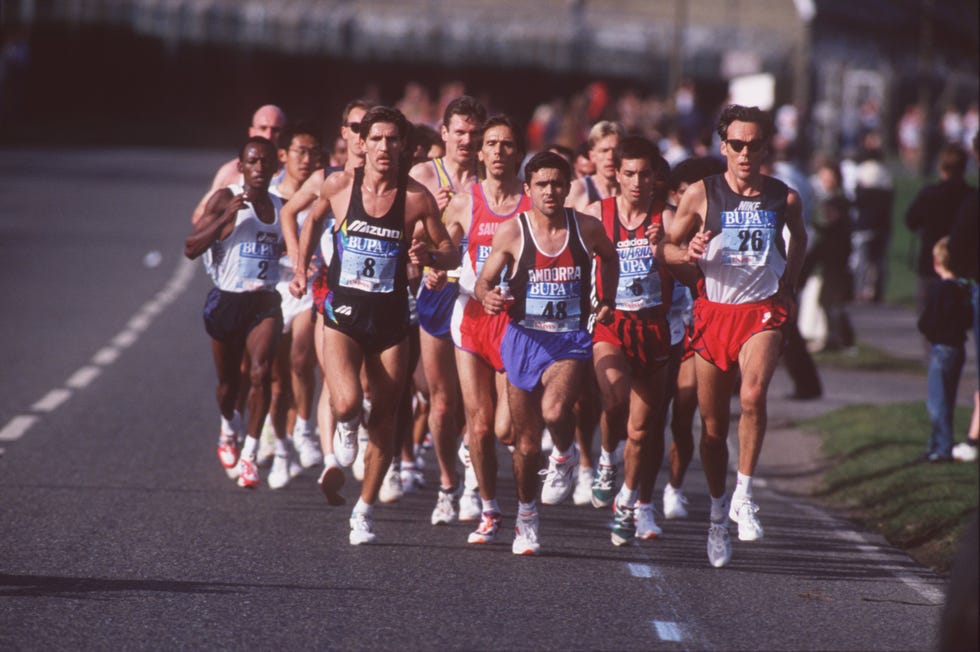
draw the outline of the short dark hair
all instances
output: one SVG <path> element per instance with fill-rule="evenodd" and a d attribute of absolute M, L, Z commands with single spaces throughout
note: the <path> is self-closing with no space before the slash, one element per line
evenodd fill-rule
<path fill-rule="evenodd" d="M 545 146 L 545 150 L 554 152 L 562 156 L 571 164 L 573 164 L 575 159 L 575 152 L 570 148 L 558 143 L 550 143 Z"/>
<path fill-rule="evenodd" d="M 524 131 L 510 116 L 503 114 L 495 114 L 487 119 L 483 124 L 482 131 L 484 133 L 489 129 L 496 126 L 505 126 L 510 130 L 514 139 L 519 159 L 522 159 L 526 153 L 526 141 Z"/>
<path fill-rule="evenodd" d="M 702 156 L 687 159 L 677 164 L 670 172 L 670 189 L 676 191 L 682 183 L 692 184 L 709 176 L 722 173 L 726 170 L 725 164 L 719 159 L 713 156 Z"/>
<path fill-rule="evenodd" d="M 755 106 L 749 107 L 741 105 L 733 104 L 725 107 L 720 115 L 717 132 L 723 141 L 728 139 L 727 131 L 731 123 L 736 121 L 756 123 L 762 131 L 762 137 L 766 142 L 772 137 L 774 129 L 773 122 L 768 113 Z"/>
<path fill-rule="evenodd" d="M 373 124 L 378 123 L 390 123 L 395 125 L 398 131 L 400 139 L 406 141 L 409 132 L 410 124 L 400 110 L 384 106 L 375 106 L 368 110 L 364 117 L 362 118 L 358 132 L 362 140 L 365 139 Z"/>
<path fill-rule="evenodd" d="M 572 176 L 571 168 L 566 160 L 561 155 L 548 151 L 544 151 L 536 154 L 526 163 L 524 170 L 524 182 L 530 184 L 533 174 L 542 169 L 557 169 L 562 175 L 566 183 L 570 183 Z"/>
<path fill-rule="evenodd" d="M 245 152 L 249 146 L 257 144 L 266 147 L 268 147 L 274 157 L 277 155 L 277 147 L 272 141 L 264 137 L 258 136 L 252 136 L 246 140 L 240 149 L 238 160 L 243 162 L 245 158 Z"/>
<path fill-rule="evenodd" d="M 487 113 L 485 107 L 477 99 L 467 95 L 461 95 L 450 102 L 445 109 L 443 119 L 443 125 L 448 128 L 450 122 L 453 115 L 460 115 L 478 124 L 482 125 L 487 119 Z"/>
<path fill-rule="evenodd" d="M 318 129 L 309 122 L 300 122 L 295 124 L 291 123 L 281 132 L 278 145 L 279 149 L 288 149 L 293 140 L 296 136 L 303 135 L 312 137 L 320 148 L 322 142 Z"/>
<path fill-rule="evenodd" d="M 647 139 L 640 136 L 627 136 L 619 141 L 613 152 L 614 164 L 617 170 L 621 167 L 622 161 L 626 159 L 646 159 L 655 171 L 669 173 L 669 166 L 663 158 L 657 146 Z"/>

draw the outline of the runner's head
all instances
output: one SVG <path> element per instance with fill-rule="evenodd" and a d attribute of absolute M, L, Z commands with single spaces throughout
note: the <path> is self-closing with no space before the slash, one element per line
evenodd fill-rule
<path fill-rule="evenodd" d="M 687 159 L 677 164 L 670 172 L 670 190 L 674 206 L 679 205 L 680 199 L 689 186 L 709 176 L 723 173 L 726 168 L 724 163 L 714 156 L 703 156 Z"/>
<path fill-rule="evenodd" d="M 266 190 L 278 168 L 277 149 L 273 142 L 261 136 L 254 136 L 246 140 L 239 152 L 238 169 L 242 173 L 244 185 L 249 188 Z"/>
<path fill-rule="evenodd" d="M 596 169 L 595 173 L 611 181 L 615 176 L 615 166 L 613 160 L 613 151 L 625 134 L 624 130 L 619 123 L 608 121 L 600 121 L 593 126 L 588 137 L 589 157 Z"/>
<path fill-rule="evenodd" d="M 378 171 L 387 171 L 397 166 L 405 146 L 410 125 L 402 113 L 393 107 L 375 106 L 365 113 L 359 124 L 360 143 L 365 155 L 365 162 Z"/>
<path fill-rule="evenodd" d="M 319 167 L 322 154 L 322 148 L 320 139 L 314 126 L 308 123 L 300 123 L 294 126 L 287 126 L 280 137 L 279 142 L 279 161 L 284 166 L 287 176 L 302 183 Z"/>
<path fill-rule="evenodd" d="M 553 217 L 563 211 L 565 199 L 569 192 L 571 180 L 571 169 L 566 160 L 561 156 L 552 152 L 544 151 L 533 156 L 524 167 L 525 181 L 525 192 L 531 199 L 533 207 L 539 212 L 549 217 Z"/>
<path fill-rule="evenodd" d="M 366 112 L 372 108 L 374 104 L 366 100 L 357 99 L 350 102 L 343 108 L 340 133 L 347 146 L 347 156 L 353 156 L 357 162 L 364 156 L 360 144 L 360 122 Z"/>
<path fill-rule="evenodd" d="M 460 165 L 466 166 L 475 163 L 478 150 L 482 126 L 486 119 L 486 110 L 479 101 L 469 95 L 463 95 L 451 101 L 447 106 L 444 112 L 441 134 L 442 138 L 446 144 L 446 156 Z"/>
<path fill-rule="evenodd" d="M 287 123 L 287 119 L 285 114 L 279 107 L 270 104 L 262 106 L 253 114 L 252 121 L 248 133 L 250 137 L 255 136 L 261 136 L 273 142 L 277 141 Z"/>
<path fill-rule="evenodd" d="M 480 162 L 484 167 L 487 174 L 498 178 L 507 175 L 516 176 L 521 162 L 525 154 L 525 143 L 523 131 L 509 116 L 499 114 L 490 117 L 483 125 L 483 138 L 479 155 Z"/>
<path fill-rule="evenodd" d="M 757 107 L 747 107 L 739 105 L 730 105 L 722 111 L 718 126 L 718 133 L 722 139 L 721 152 L 726 158 L 728 165 L 728 173 L 736 178 L 744 181 L 752 179 L 759 174 L 768 154 L 769 140 L 773 132 L 773 123 L 768 114 Z"/>
<path fill-rule="evenodd" d="M 652 197 L 665 198 L 669 174 L 669 167 L 654 144 L 645 138 L 637 136 L 627 136 L 620 141 L 613 153 L 617 182 L 624 197 L 632 204 L 648 204 Z"/>

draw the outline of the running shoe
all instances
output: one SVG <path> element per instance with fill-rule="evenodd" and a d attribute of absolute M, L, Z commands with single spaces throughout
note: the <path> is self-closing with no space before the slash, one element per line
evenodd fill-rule
<path fill-rule="evenodd" d="M 742 541 L 753 541 L 760 540 L 764 537 L 763 529 L 756 515 L 759 507 L 749 500 L 742 500 L 737 502 L 733 498 L 729 512 L 729 518 L 738 524 L 738 538 Z"/>
<path fill-rule="evenodd" d="M 589 466 L 579 466 L 577 474 L 575 488 L 573 492 L 573 503 L 580 506 L 589 504 L 592 497 L 592 488 L 594 477 L 594 470 Z"/>
<path fill-rule="evenodd" d="M 538 515 L 536 511 L 529 514 L 519 513 L 515 523 L 515 535 L 512 546 L 512 552 L 516 555 L 535 555 L 539 553 L 540 549 L 540 544 L 538 538 Z"/>
<path fill-rule="evenodd" d="M 275 455 L 267 480 L 268 484 L 271 489 L 278 489 L 284 487 L 289 483 L 291 479 L 302 473 L 303 468 L 294 449 L 290 440 L 284 439 L 287 449 L 285 454 L 279 454 Z"/>
<path fill-rule="evenodd" d="M 707 542 L 707 555 L 710 563 L 713 567 L 718 568 L 725 566 L 731 561 L 732 551 L 728 527 L 726 522 L 723 518 L 720 522 L 711 521 L 709 526 Z"/>
<path fill-rule="evenodd" d="M 222 465 L 227 470 L 234 469 L 237 464 L 239 456 L 239 450 L 236 439 L 234 435 L 226 435 L 222 434 L 219 440 L 217 451 L 218 458 Z"/>
<path fill-rule="evenodd" d="M 591 502 L 594 507 L 599 508 L 609 507 L 613 502 L 615 495 L 616 476 L 617 470 L 615 465 L 600 464 L 598 468 L 598 472 L 594 477 L 591 489 Z"/>
<path fill-rule="evenodd" d="M 319 442 L 312 432 L 308 431 L 301 433 L 295 433 L 292 437 L 294 447 L 298 455 L 300 463 L 303 468 L 312 468 L 323 464 L 323 456 Z"/>
<path fill-rule="evenodd" d="M 471 544 L 489 544 L 496 541 L 502 521 L 502 515 L 497 512 L 483 512 L 480 523 L 477 529 L 468 535 L 467 543 Z"/>
<path fill-rule="evenodd" d="M 256 457 L 256 463 L 259 467 L 264 468 L 272 464 L 275 453 L 275 434 L 272 425 L 271 419 L 267 418 L 264 422 L 262 430 L 259 436 L 259 445 Z"/>
<path fill-rule="evenodd" d="M 469 489 L 464 489 L 459 501 L 459 521 L 464 522 L 474 521 L 480 518 L 482 511 L 482 502 L 478 491 Z"/>
<path fill-rule="evenodd" d="M 412 464 L 403 461 L 400 473 L 401 483 L 404 495 L 416 493 L 424 487 L 424 481 L 423 474 Z"/>
<path fill-rule="evenodd" d="M 635 509 L 620 504 L 619 500 L 615 500 L 613 506 L 613 522 L 611 536 L 612 543 L 617 546 L 622 546 L 633 543 L 637 530 L 635 520 Z"/>
<path fill-rule="evenodd" d="M 968 462 L 976 461 L 978 457 L 978 446 L 974 445 L 972 446 L 966 442 L 962 442 L 953 447 L 952 452 L 952 458 L 957 461 Z"/>
<path fill-rule="evenodd" d="M 636 509 L 635 513 L 636 535 L 638 539 L 645 540 L 655 539 L 662 536 L 663 530 L 656 524 L 655 517 L 655 511 L 652 503 L 638 503 Z"/>
<path fill-rule="evenodd" d="M 689 515 L 686 506 L 688 500 L 681 489 L 676 489 L 671 485 L 668 482 L 664 489 L 663 496 L 663 510 L 665 519 L 672 519 L 685 518 Z"/>
<path fill-rule="evenodd" d="M 318 480 L 318 484 L 329 505 L 334 506 L 339 506 L 346 502 L 345 498 L 340 494 L 340 490 L 343 486 L 345 482 L 345 477 L 342 469 L 337 466 L 330 466 L 324 468 Z"/>
<path fill-rule="evenodd" d="M 373 544 L 377 538 L 373 530 L 373 521 L 370 515 L 362 513 L 353 513 L 349 521 L 351 530 L 349 536 L 349 541 L 351 545 Z"/>
<path fill-rule="evenodd" d="M 549 457 L 549 464 L 548 469 L 538 472 L 545 477 L 542 491 L 542 503 L 548 505 L 555 505 L 560 503 L 568 497 L 572 490 L 574 473 L 578 465 L 578 452 L 574 445 L 560 458 L 556 449 Z"/>
<path fill-rule="evenodd" d="M 354 477 L 359 481 L 363 481 L 364 475 L 364 463 L 365 453 L 369 439 L 369 435 L 363 424 L 358 428 L 357 439 L 357 452 L 352 465 L 352 472 Z"/>
<path fill-rule="evenodd" d="M 446 491 L 440 488 L 437 497 L 437 503 L 431 515 L 431 525 L 451 524 L 457 520 L 457 513 L 454 504 L 454 493 L 451 491 Z"/>
<path fill-rule="evenodd" d="M 241 457 L 238 461 L 237 467 L 238 471 L 238 477 L 237 482 L 238 486 L 245 488 L 256 488 L 259 484 L 259 478 L 258 469 L 254 461 Z"/>
<path fill-rule="evenodd" d="M 381 502 L 386 504 L 396 502 L 404 496 L 404 489 L 402 484 L 400 471 L 395 464 L 391 464 L 383 479 L 379 490 L 378 499 Z"/>
<path fill-rule="evenodd" d="M 335 429 L 334 438 L 334 452 L 339 464 L 343 467 L 349 467 L 355 459 L 358 451 L 358 440 L 357 438 L 358 430 L 345 427 L 342 423 L 338 422 Z"/>

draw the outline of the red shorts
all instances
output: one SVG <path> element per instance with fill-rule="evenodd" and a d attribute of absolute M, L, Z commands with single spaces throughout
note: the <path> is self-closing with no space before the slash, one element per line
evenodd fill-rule
<path fill-rule="evenodd" d="M 668 362 L 670 355 L 670 333 L 664 310 L 655 309 L 632 312 L 615 310 L 612 323 L 605 325 L 596 323 L 592 342 L 606 342 L 619 347 L 624 353 L 629 361 L 632 373 L 638 373 L 644 370 L 657 369 Z"/>
<path fill-rule="evenodd" d="M 737 366 L 738 356 L 744 343 L 757 333 L 781 328 L 788 318 L 788 312 L 785 306 L 771 297 L 762 301 L 742 304 L 727 304 L 711 302 L 700 296 L 694 303 L 693 314 L 693 333 L 691 339 L 691 347 L 703 358 L 723 371 Z"/>
<path fill-rule="evenodd" d="M 693 325 L 689 325 L 685 329 L 683 340 L 683 352 L 681 356 L 681 362 L 688 360 L 694 356 L 694 350 L 692 344 Z"/>
<path fill-rule="evenodd" d="M 504 367 L 500 351 L 501 343 L 510 318 L 505 310 L 493 316 L 488 314 L 476 299 L 460 294 L 457 298 L 453 309 L 450 327 L 453 341 L 456 347 L 476 355 L 499 372 L 504 372 Z"/>

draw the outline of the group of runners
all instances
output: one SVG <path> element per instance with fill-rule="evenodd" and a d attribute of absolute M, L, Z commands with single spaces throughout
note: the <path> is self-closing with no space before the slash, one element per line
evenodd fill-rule
<path fill-rule="evenodd" d="M 728 519 L 737 523 L 739 540 L 752 541 L 764 536 L 752 495 L 752 479 L 766 427 L 766 395 L 782 346 L 781 327 L 795 311 L 794 290 L 806 245 L 798 195 L 760 170 L 773 131 L 770 116 L 756 108 L 733 105 L 723 110 L 718 127 L 722 157 L 687 160 L 671 170 L 654 144 L 607 121 L 594 125 L 587 146 L 594 173 L 574 180 L 570 160 L 550 149 L 525 159 L 523 130 L 505 115 L 491 116 L 470 96 L 449 103 L 440 129 L 445 155 L 429 160 L 412 145 L 412 127 L 398 110 L 355 100 L 344 109 L 340 132 L 348 153 L 343 166 L 321 167 L 321 142 L 314 128 L 287 124 L 284 112 L 270 105 L 258 110 L 238 158 L 223 166 L 196 211 L 184 253 L 203 260 L 214 282 L 203 312 L 218 378 L 219 460 L 241 487 L 258 486 L 262 427 L 273 432 L 267 483 L 280 488 L 306 468 L 324 465 L 318 482 L 330 505 L 342 505 L 347 466 L 363 484 L 349 521 L 351 545 L 377 541 L 372 515 L 376 501 L 389 502 L 420 486 L 418 443 L 428 429 L 439 466 L 439 486 L 431 523 L 475 520 L 468 544 L 496 542 L 504 520 L 497 490 L 498 454 L 510 450 L 518 500 L 512 551 L 521 555 L 539 553 L 538 508 L 568 499 L 612 509 L 611 542 L 617 546 L 662 535 L 654 510 L 654 483 L 665 456 L 670 460 L 662 507 L 666 519 L 687 516 L 681 485 L 694 451 L 691 425 L 696 407 L 702 416 L 700 452 L 711 499 L 707 554 L 712 566 L 724 566 L 732 558 Z M 741 402 L 737 485 L 727 494 L 729 405 L 734 390 Z M 592 437 L 597 421 L 601 435 L 598 463 L 593 468 Z M 665 416 L 671 412 L 672 446 L 665 451 Z M 415 415 L 426 404 L 427 427 L 418 428 Z M 314 397 L 317 360 L 322 374 L 321 395 Z"/>

